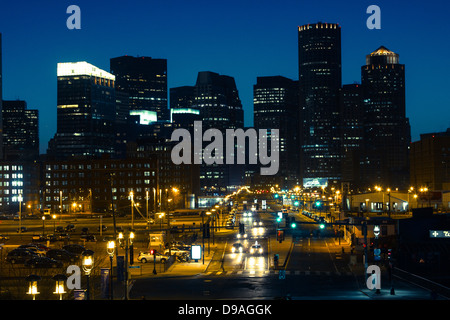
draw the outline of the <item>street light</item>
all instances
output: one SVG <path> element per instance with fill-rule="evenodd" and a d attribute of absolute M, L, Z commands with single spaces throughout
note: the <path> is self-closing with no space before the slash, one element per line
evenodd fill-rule
<path fill-rule="evenodd" d="M 19 206 L 19 234 L 23 233 L 22 232 L 21 223 L 21 204 L 23 200 L 22 194 L 20 192 L 18 196 Z"/>
<path fill-rule="evenodd" d="M 82 253 L 82 264 L 83 270 L 85 273 L 87 277 L 87 285 L 86 296 L 88 301 L 90 299 L 89 288 L 89 281 L 90 275 L 93 267 L 94 261 L 94 257 L 93 259 L 94 252 L 91 250 L 87 250 Z"/>
<path fill-rule="evenodd" d="M 125 275 L 124 280 L 125 294 L 125 300 L 129 300 L 129 292 L 128 288 L 129 284 L 128 273 L 128 253 L 129 247 L 132 251 L 133 240 L 135 236 L 134 231 L 130 231 L 124 235 L 124 233 L 120 232 L 118 236 L 119 245 L 123 248 L 125 248 Z"/>
<path fill-rule="evenodd" d="M 111 240 L 107 242 L 107 252 L 110 258 L 110 299 L 113 300 L 113 285 L 112 281 L 113 273 L 113 260 L 115 248 L 115 241 L 113 240 Z"/>
<path fill-rule="evenodd" d="M 64 288 L 64 283 L 67 279 L 67 276 L 63 274 L 56 274 L 52 279 L 56 281 L 56 285 L 54 294 L 59 294 L 59 300 L 62 300 L 62 295 L 66 292 Z"/>
<path fill-rule="evenodd" d="M 133 208 L 134 204 L 134 195 L 133 191 L 130 191 L 129 196 L 130 196 L 131 204 L 131 215 L 132 219 L 131 226 L 133 230 L 134 228 L 134 212 Z"/>
<path fill-rule="evenodd" d="M 33 296 L 33 300 L 35 300 L 35 296 L 38 294 L 40 294 L 40 292 L 38 292 L 37 283 L 41 278 L 40 276 L 31 274 L 33 275 L 29 275 L 26 279 L 27 282 L 28 280 L 28 290 L 27 294 L 31 295 Z"/>
<path fill-rule="evenodd" d="M 45 234 L 45 218 L 46 220 L 45 216 L 42 216 L 43 226 L 43 237 Z"/>
<path fill-rule="evenodd" d="M 56 214 L 53 214 L 52 217 L 54 224 L 54 228 L 53 233 L 57 232 L 56 231 L 56 216 L 57 218 Z"/>

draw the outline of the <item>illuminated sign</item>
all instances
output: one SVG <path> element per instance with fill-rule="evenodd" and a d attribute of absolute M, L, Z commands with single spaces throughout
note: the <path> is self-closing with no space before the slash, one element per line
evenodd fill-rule
<path fill-rule="evenodd" d="M 71 76 L 84 75 L 93 76 L 97 77 L 111 80 L 115 80 L 115 76 L 108 72 L 98 68 L 93 65 L 83 61 L 81 62 L 77 62 L 57 63 L 57 76 Z"/>
<path fill-rule="evenodd" d="M 304 188 L 319 187 L 327 187 L 328 183 L 328 180 L 325 178 L 304 178 L 303 181 L 303 186 Z"/>
<path fill-rule="evenodd" d="M 429 230 L 429 234 L 430 238 L 450 238 L 450 230 Z"/>
<path fill-rule="evenodd" d="M 191 259 L 195 260 L 196 261 L 200 260 L 202 256 L 202 249 L 200 245 L 192 245 L 191 248 Z"/>
<path fill-rule="evenodd" d="M 141 110 L 130 110 L 130 115 L 138 115 L 140 118 L 139 123 L 143 125 L 147 125 L 151 123 L 152 122 L 156 122 L 157 120 L 157 114 L 155 111 Z"/>

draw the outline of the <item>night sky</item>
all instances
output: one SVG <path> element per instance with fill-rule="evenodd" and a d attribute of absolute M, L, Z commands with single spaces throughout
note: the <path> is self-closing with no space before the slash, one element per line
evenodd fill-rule
<path fill-rule="evenodd" d="M 245 126 L 253 125 L 253 87 L 258 76 L 280 75 L 298 80 L 298 59 L 297 26 L 310 23 L 322 22 L 339 23 L 342 28 L 342 84 L 361 82 L 360 67 L 365 64 L 365 56 L 382 45 L 399 54 L 401 63 L 406 65 L 406 112 L 411 124 L 412 141 L 418 140 L 421 133 L 444 131 L 450 126 L 449 95 L 450 53 L 450 5 L 445 1 L 369 1 L 363 0 L 339 1 L 272 1 L 259 0 L 197 1 L 162 0 L 128 1 L 109 0 L 83 1 L 46 0 L 41 1 L 3 1 L 0 5 L 0 31 L 3 35 L 3 99 L 8 100 L 20 99 L 26 100 L 30 109 L 38 109 L 40 113 L 40 151 L 45 153 L 49 140 L 56 131 L 56 67 L 58 62 L 86 61 L 109 72 L 109 58 L 123 55 L 144 56 L 168 59 L 168 88 L 186 85 L 194 85 L 199 71 L 211 71 L 234 77 L 245 109 Z M 81 9 L 81 30 L 70 30 L 66 28 L 67 6 L 77 4 Z M 366 26 L 367 6 L 377 4 L 381 9 L 381 30 L 369 30 Z"/>

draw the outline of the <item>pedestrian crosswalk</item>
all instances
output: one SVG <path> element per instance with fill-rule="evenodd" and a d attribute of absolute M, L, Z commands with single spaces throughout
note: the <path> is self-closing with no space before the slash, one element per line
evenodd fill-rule
<path fill-rule="evenodd" d="M 234 276 L 232 275 L 241 276 L 267 276 L 274 275 L 278 276 L 280 274 L 280 270 L 219 270 L 214 271 L 207 271 L 202 274 L 208 276 Z M 351 276 L 354 274 L 350 271 L 342 272 L 320 271 L 313 271 L 291 270 L 284 270 L 284 275 L 307 276 Z"/>

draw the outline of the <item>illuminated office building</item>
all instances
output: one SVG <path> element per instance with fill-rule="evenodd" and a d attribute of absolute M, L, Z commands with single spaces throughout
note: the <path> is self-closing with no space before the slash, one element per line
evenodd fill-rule
<path fill-rule="evenodd" d="M 321 178 L 325 181 L 340 179 L 340 154 L 341 150 L 340 143 L 339 114 L 339 92 L 341 85 L 341 27 L 337 24 L 320 22 L 315 24 L 309 24 L 298 27 L 298 40 L 300 112 L 300 169 L 303 179 L 314 179 Z"/>
<path fill-rule="evenodd" d="M 277 176 L 277 181 L 272 183 L 283 187 L 290 188 L 297 184 L 298 168 L 299 163 L 298 136 L 298 82 L 281 76 L 270 76 L 266 77 L 257 77 L 257 82 L 253 88 L 254 114 L 254 127 L 256 130 L 261 129 L 279 129 L 279 153 L 280 161 L 279 170 Z M 260 177 L 271 181 L 274 177 Z"/>
<path fill-rule="evenodd" d="M 115 76 L 86 62 L 75 62 L 73 63 L 58 63 L 57 72 L 57 133 L 49 143 L 49 155 L 60 158 L 75 156 L 97 157 L 103 154 L 110 154 L 114 153 L 115 137 L 116 103 L 115 92 Z"/>
<path fill-rule="evenodd" d="M 155 59 L 148 57 L 123 56 L 110 59 L 110 67 L 111 73 L 115 75 L 116 79 L 116 91 L 128 94 L 129 98 L 129 106 L 130 110 L 143 110 L 156 112 L 158 120 L 169 120 L 168 99 L 167 74 L 167 59 Z"/>
<path fill-rule="evenodd" d="M 366 56 L 366 65 L 361 67 L 362 84 L 364 92 L 364 139 L 365 153 L 362 166 L 364 181 L 367 186 L 382 185 L 391 187 L 408 188 L 409 182 L 409 145 L 411 140 L 410 133 L 410 125 L 405 113 L 405 65 L 399 63 L 399 55 L 382 46 Z"/>
<path fill-rule="evenodd" d="M 2 131 L 3 133 L 2 114 L 2 101 L 3 97 L 2 92 L 2 48 L 2 35 L 0 32 L 0 159 L 3 159 L 3 136 Z"/>
<path fill-rule="evenodd" d="M 39 149 L 38 110 L 29 110 L 25 101 L 19 100 L 13 101 L 3 101 L 3 108 L 2 112 L 3 118 L 3 134 L 4 156 L 5 160 L 36 160 L 39 156 Z"/>

